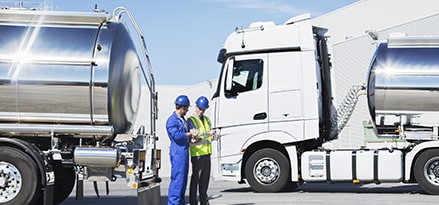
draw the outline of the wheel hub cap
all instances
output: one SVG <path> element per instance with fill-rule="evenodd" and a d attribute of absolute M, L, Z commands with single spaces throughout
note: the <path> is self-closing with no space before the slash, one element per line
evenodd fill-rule
<path fill-rule="evenodd" d="M 11 164 L 7 162 L 1 161 L 0 164 L 0 203 L 8 202 L 16 197 L 20 191 L 22 186 L 22 179 L 21 175 L 19 171 L 16 167 Z"/>
<path fill-rule="evenodd" d="M 425 165 L 424 171 L 426 178 L 429 182 L 438 186 L 439 186 L 439 157 L 435 157 L 435 158 L 430 159 Z"/>
<path fill-rule="evenodd" d="M 279 176 L 279 166 L 276 161 L 270 158 L 266 158 L 259 160 L 255 165 L 255 170 L 254 172 L 256 177 L 255 178 L 259 180 L 262 183 L 267 184 L 271 184 L 277 180 Z"/>

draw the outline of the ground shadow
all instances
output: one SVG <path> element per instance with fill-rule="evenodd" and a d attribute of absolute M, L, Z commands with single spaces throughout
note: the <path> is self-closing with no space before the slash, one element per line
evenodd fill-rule
<path fill-rule="evenodd" d="M 371 186 L 367 186 L 367 184 L 359 184 L 343 183 L 339 184 L 321 183 L 308 183 L 298 187 L 296 191 L 305 192 L 317 192 L 340 193 L 420 193 L 424 194 L 424 191 L 416 184 L 403 184 L 405 185 L 396 184 L 392 186 L 388 186 L 388 184 L 385 186 L 380 186 L 380 184 Z"/>
<path fill-rule="evenodd" d="M 103 197 L 84 197 L 83 199 L 77 200 L 73 197 L 68 198 L 59 205 L 82 205 L 86 204 L 101 205 L 115 204 L 132 205 L 137 205 L 138 201 L 136 196 L 107 196 Z"/>
<path fill-rule="evenodd" d="M 288 192 L 306 192 L 313 193 L 311 192 L 323 193 L 327 192 L 328 193 L 408 193 L 413 194 L 417 193 L 424 194 L 426 193 L 416 184 L 402 184 L 404 185 L 396 184 L 393 186 L 389 187 L 388 184 L 385 186 L 375 185 L 371 186 L 367 186 L 367 184 L 338 183 L 336 184 L 324 183 L 307 183 L 302 185 L 282 190 L 283 193 Z M 255 192 L 252 188 L 248 187 L 240 188 L 226 189 L 220 192 L 241 193 L 246 193 Z"/>

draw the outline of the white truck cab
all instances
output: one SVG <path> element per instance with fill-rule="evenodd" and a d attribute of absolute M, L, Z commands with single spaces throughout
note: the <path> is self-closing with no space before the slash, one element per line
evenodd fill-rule
<path fill-rule="evenodd" d="M 317 81 L 320 77 L 320 59 L 315 57 L 319 51 L 315 46 L 326 30 L 312 27 L 309 13 L 291 19 L 282 25 L 276 25 L 272 22 L 259 22 L 251 24 L 248 29 L 237 30 L 228 37 L 218 59 L 223 65 L 218 87 L 213 99 L 215 112 L 214 123 L 221 133 L 219 155 L 221 159 L 220 169 L 222 178 L 230 178 L 236 180 L 241 180 L 242 159 L 246 149 L 262 147 L 266 144 L 273 144 L 273 146 L 281 146 L 285 144 L 319 138 L 320 134 L 321 113 L 323 104 L 320 92 L 321 82 Z"/>

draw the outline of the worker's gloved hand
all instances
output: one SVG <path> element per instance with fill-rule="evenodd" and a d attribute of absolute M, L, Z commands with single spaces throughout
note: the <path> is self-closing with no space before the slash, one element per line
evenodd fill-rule
<path fill-rule="evenodd" d="M 212 140 L 217 140 L 221 137 L 220 136 L 216 130 L 212 130 L 208 133 L 212 136 Z"/>
<path fill-rule="evenodd" d="M 198 136 L 192 136 L 190 142 L 193 143 L 198 143 L 201 139 L 201 137 L 197 135 Z"/>

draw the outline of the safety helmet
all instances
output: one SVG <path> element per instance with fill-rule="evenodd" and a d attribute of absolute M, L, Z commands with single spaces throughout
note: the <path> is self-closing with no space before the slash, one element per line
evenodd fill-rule
<path fill-rule="evenodd" d="M 200 96 L 196 101 L 196 106 L 202 109 L 206 109 L 209 108 L 209 104 L 208 99 L 204 96 Z"/>
<path fill-rule="evenodd" d="M 176 105 L 185 106 L 190 106 L 190 102 L 188 97 L 185 95 L 180 95 L 176 98 L 175 103 Z"/>

